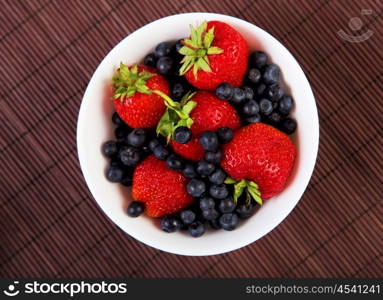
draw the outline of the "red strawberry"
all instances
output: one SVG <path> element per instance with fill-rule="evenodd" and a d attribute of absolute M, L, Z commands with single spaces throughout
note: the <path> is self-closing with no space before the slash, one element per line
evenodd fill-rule
<path fill-rule="evenodd" d="M 130 127 L 137 128 L 154 128 L 157 124 L 166 109 L 161 93 L 168 95 L 170 92 L 166 79 L 160 75 L 153 69 L 147 66 L 135 65 L 130 68 L 121 63 L 119 68 L 113 78 L 113 83 L 115 90 L 115 108 L 118 114 Z"/>
<path fill-rule="evenodd" d="M 191 128 L 193 139 L 185 144 L 180 144 L 172 140 L 171 143 L 174 151 L 185 158 L 196 161 L 201 160 L 205 152 L 199 143 L 198 139 L 200 134 L 207 130 L 214 131 L 221 127 L 228 127 L 234 130 L 240 127 L 240 119 L 235 109 L 227 102 L 219 99 L 212 93 L 204 91 L 200 91 L 189 97 L 192 99 L 186 102 L 176 103 L 174 104 L 179 106 L 174 108 L 168 106 L 167 115 L 170 112 L 175 111 L 185 114 L 184 119 L 178 120 L 174 120 L 169 116 L 164 115 L 157 128 L 157 131 L 167 137 L 170 138 L 174 130 L 178 126 L 186 126 Z M 179 118 L 178 114 L 174 114 L 175 118 Z"/>
<path fill-rule="evenodd" d="M 242 128 L 235 132 L 232 141 L 225 145 L 223 159 L 221 164 L 224 169 L 234 180 L 230 179 L 226 183 L 232 183 L 236 180 L 241 180 L 236 187 L 236 192 L 242 192 L 246 186 L 252 197 L 256 198 L 258 186 L 262 199 L 268 199 L 280 193 L 284 188 L 293 166 L 296 155 L 296 151 L 294 145 L 286 134 L 268 125 L 261 123 L 255 123 Z"/>
<path fill-rule="evenodd" d="M 193 197 L 188 194 L 186 188 L 187 179 L 180 173 L 170 169 L 166 165 L 166 163 L 155 158 L 153 154 L 138 165 L 134 172 L 133 178 L 132 195 L 134 199 L 145 203 L 146 214 L 151 217 L 160 217 L 164 215 L 174 213 L 186 207 L 192 203 Z"/>
<path fill-rule="evenodd" d="M 210 21 L 203 23 L 196 29 L 191 26 L 191 38 L 183 41 L 184 46 L 180 50 L 180 54 L 185 55 L 182 61 L 183 65 L 180 70 L 180 75 L 184 75 L 191 84 L 199 89 L 214 91 L 218 85 L 223 82 L 227 82 L 236 87 L 240 86 L 247 68 L 249 51 L 247 43 L 240 33 L 228 24 L 218 21 Z"/>

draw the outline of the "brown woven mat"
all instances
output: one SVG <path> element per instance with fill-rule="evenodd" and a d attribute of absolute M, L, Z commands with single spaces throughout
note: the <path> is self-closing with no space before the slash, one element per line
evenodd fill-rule
<path fill-rule="evenodd" d="M 69 1 L 48 0 L 28 1 L 0 0 L 0 21 L 1 124 L 0 137 L 1 167 L 0 192 L 0 277 L 100 277 L 104 276 L 125 277 L 383 277 L 382 190 L 382 113 L 383 109 L 382 74 L 383 25 L 382 18 L 383 1 L 294 1 L 290 0 L 266 1 L 245 0 L 175 1 L 144 0 L 136 1 L 109 1 L 105 0 Z M 287 219 L 270 234 L 255 243 L 232 253 L 210 257 L 184 257 L 161 252 L 140 243 L 122 232 L 104 216 L 90 195 L 79 168 L 75 141 L 77 116 L 84 90 L 93 72 L 101 60 L 117 42 L 139 27 L 158 18 L 172 14 L 193 11 L 206 11 L 232 15 L 256 24 L 274 35 L 293 53 L 307 74 L 315 94 L 320 116 L 320 152 L 312 180 L 299 204 Z M 366 42 L 352 43 L 341 38 L 336 32 L 342 29 L 349 34 L 360 35 L 370 30 L 374 33 Z M 359 17 L 363 23 L 362 29 L 353 32 L 349 27 L 351 17 Z"/>

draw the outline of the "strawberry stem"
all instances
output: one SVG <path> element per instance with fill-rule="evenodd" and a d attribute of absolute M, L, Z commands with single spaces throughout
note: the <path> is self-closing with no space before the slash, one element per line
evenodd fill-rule
<path fill-rule="evenodd" d="M 226 184 L 234 184 L 234 201 L 237 202 L 238 198 L 242 195 L 245 190 L 246 192 L 246 203 L 249 204 L 252 198 L 253 199 L 259 204 L 262 205 L 263 203 L 259 189 L 258 185 L 254 182 L 250 180 L 244 179 L 240 180 L 236 180 L 230 177 L 228 177 L 225 181 Z"/>

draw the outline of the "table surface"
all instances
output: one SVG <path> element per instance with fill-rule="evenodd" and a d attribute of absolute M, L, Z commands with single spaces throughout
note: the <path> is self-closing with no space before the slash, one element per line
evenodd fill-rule
<path fill-rule="evenodd" d="M 152 0 L 129 1 L 88 0 L 84 1 L 22 1 L 0 0 L 0 18 L 1 92 L 0 171 L 0 277 L 283 277 L 383 277 L 382 196 L 382 68 L 383 30 L 382 13 L 383 1 L 254 1 L 250 0 L 232 1 L 157 1 Z M 194 11 L 216 12 L 235 16 L 256 24 L 276 37 L 291 51 L 303 68 L 313 88 L 320 116 L 320 150 L 314 174 L 302 199 L 287 219 L 268 235 L 255 243 L 234 252 L 210 257 L 184 257 L 166 253 L 144 245 L 122 232 L 105 216 L 91 196 L 80 171 L 75 144 L 77 114 L 85 88 L 97 65 L 116 43 L 133 31 L 149 22 L 168 15 Z M 372 36 L 364 42 L 352 43 L 338 36 L 339 29 L 358 37 L 371 31 Z M 349 24 L 358 25 L 358 17 L 363 23 L 361 30 L 352 31 Z"/>

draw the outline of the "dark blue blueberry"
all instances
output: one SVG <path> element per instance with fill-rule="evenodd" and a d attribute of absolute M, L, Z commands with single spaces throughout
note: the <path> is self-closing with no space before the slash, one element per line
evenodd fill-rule
<path fill-rule="evenodd" d="M 161 57 L 157 62 L 156 67 L 158 71 L 162 74 L 166 75 L 170 73 L 173 67 L 173 65 L 174 63 L 172 58 L 167 56 L 163 57 Z"/>
<path fill-rule="evenodd" d="M 246 219 L 250 217 L 254 214 L 256 207 L 256 205 L 250 204 L 239 204 L 236 209 L 236 213 L 237 213 L 240 219 Z"/>
<path fill-rule="evenodd" d="M 156 66 L 157 58 L 154 53 L 149 53 L 149 54 L 145 56 L 144 60 L 144 64 L 151 67 L 155 67 Z"/>
<path fill-rule="evenodd" d="M 192 137 L 192 133 L 190 129 L 188 127 L 184 126 L 180 126 L 179 128 L 178 126 L 174 132 L 174 140 L 179 143 L 181 144 L 185 144 L 190 141 Z"/>
<path fill-rule="evenodd" d="M 214 164 L 208 162 L 204 160 L 198 162 L 197 167 L 196 169 L 199 174 L 203 176 L 209 176 L 215 169 L 215 168 Z"/>
<path fill-rule="evenodd" d="M 249 70 L 247 74 L 247 78 L 250 82 L 254 84 L 258 84 L 260 82 L 262 75 L 261 77 L 261 73 L 259 69 L 257 69 L 253 68 Z"/>
<path fill-rule="evenodd" d="M 106 157 L 110 158 L 114 156 L 118 153 L 119 147 L 118 148 L 118 143 L 114 141 L 106 141 L 102 146 L 102 152 Z"/>
<path fill-rule="evenodd" d="M 224 183 L 225 179 L 227 178 L 227 174 L 220 168 L 217 168 L 213 173 L 209 175 L 209 180 L 211 183 L 219 185 L 220 184 Z"/>
<path fill-rule="evenodd" d="M 215 200 L 210 197 L 204 197 L 200 199 L 199 204 L 200 209 L 203 210 L 211 209 L 215 207 Z"/>
<path fill-rule="evenodd" d="M 209 221 L 209 224 L 211 227 L 212 228 L 216 230 L 217 230 L 222 228 L 219 222 L 219 219 L 217 219 Z"/>
<path fill-rule="evenodd" d="M 272 113 L 273 109 L 273 106 L 272 101 L 271 101 L 267 99 L 263 98 L 264 99 L 261 99 L 259 103 L 260 113 L 264 116 L 268 116 Z"/>
<path fill-rule="evenodd" d="M 234 88 L 233 95 L 230 100 L 231 103 L 235 104 L 239 104 L 243 102 L 245 100 L 246 96 L 244 90 L 243 90 L 239 88 Z"/>
<path fill-rule="evenodd" d="M 119 126 L 115 129 L 114 134 L 117 140 L 125 140 L 127 136 L 129 133 L 129 128 L 124 125 L 120 125 L 122 126 Z"/>
<path fill-rule="evenodd" d="M 118 166 L 111 166 L 113 167 L 109 167 L 106 171 L 106 177 L 109 181 L 114 182 L 120 182 L 122 179 L 124 175 L 124 172 L 122 168 Z"/>
<path fill-rule="evenodd" d="M 264 95 L 267 88 L 268 87 L 264 84 L 263 83 L 259 84 L 255 90 L 255 94 L 259 97 L 263 96 Z"/>
<path fill-rule="evenodd" d="M 223 199 L 227 197 L 229 193 L 227 188 L 225 184 L 220 184 L 218 185 L 212 185 L 209 190 L 210 195 L 214 198 L 217 199 Z"/>
<path fill-rule="evenodd" d="M 141 158 L 141 156 L 139 151 L 137 148 L 129 146 L 125 146 L 120 149 L 119 154 L 120 161 L 121 161 L 123 165 L 128 166 L 133 166 L 137 165 Z"/>
<path fill-rule="evenodd" d="M 150 150 L 153 151 L 154 151 L 155 147 L 159 145 L 160 144 L 158 139 L 154 138 L 151 140 L 150 139 L 149 146 Z"/>
<path fill-rule="evenodd" d="M 133 175 L 126 175 L 121 179 L 120 183 L 125 186 L 128 187 L 132 186 L 133 181 L 132 176 Z"/>
<path fill-rule="evenodd" d="M 288 118 L 286 118 L 281 124 L 280 129 L 287 134 L 291 134 L 295 132 L 297 127 L 297 123 L 294 119 Z"/>
<path fill-rule="evenodd" d="M 143 213 L 144 209 L 144 203 L 136 201 L 134 201 L 130 203 L 127 210 L 127 214 L 132 217 L 137 217 L 141 215 Z"/>
<path fill-rule="evenodd" d="M 227 199 L 223 199 L 219 204 L 219 210 L 223 213 L 229 213 L 233 212 L 236 207 L 236 203 L 234 202 L 232 198 L 225 198 Z"/>
<path fill-rule="evenodd" d="M 270 64 L 265 67 L 263 75 L 263 81 L 267 84 L 273 84 L 278 82 L 280 75 L 280 70 L 278 66 L 274 64 Z"/>
<path fill-rule="evenodd" d="M 176 231 L 180 230 L 181 226 L 181 224 L 180 220 L 176 217 L 171 215 L 167 215 L 161 219 L 160 225 L 162 230 L 168 233 L 176 232 Z"/>
<path fill-rule="evenodd" d="M 154 149 L 153 153 L 157 159 L 162 160 L 166 160 L 168 157 L 170 153 L 169 150 L 162 145 L 160 144 L 158 144 Z"/>
<path fill-rule="evenodd" d="M 147 132 L 143 129 L 135 129 L 127 135 L 127 143 L 131 146 L 137 147 L 137 148 L 141 147 L 145 144 L 147 137 Z"/>
<path fill-rule="evenodd" d="M 189 234 L 193 237 L 197 237 L 195 238 L 202 236 L 205 232 L 205 226 L 202 222 L 196 221 L 198 222 L 195 222 L 190 225 L 189 224 L 188 230 Z"/>
<path fill-rule="evenodd" d="M 249 65 L 256 68 L 261 69 L 266 65 L 268 57 L 266 56 L 268 55 L 263 52 L 259 51 L 256 51 L 252 53 L 249 58 Z"/>
<path fill-rule="evenodd" d="M 222 228 L 223 229 L 229 231 L 234 230 L 238 224 L 239 222 L 238 216 L 237 215 L 232 213 L 227 213 L 229 214 L 224 214 L 219 218 L 219 222 Z"/>
<path fill-rule="evenodd" d="M 288 115 L 291 111 L 293 107 L 294 103 L 292 97 L 288 96 L 284 96 L 283 98 L 279 100 L 278 106 L 278 110 L 281 114 Z"/>
<path fill-rule="evenodd" d="M 277 83 L 276 83 L 267 87 L 265 94 L 267 98 L 275 102 L 282 98 L 284 95 L 284 89 Z"/>
<path fill-rule="evenodd" d="M 268 118 L 269 122 L 275 125 L 279 124 L 281 122 L 282 118 L 282 115 L 281 117 L 280 113 L 274 111 Z"/>
<path fill-rule="evenodd" d="M 184 94 L 185 94 L 187 90 L 186 86 L 182 83 L 181 82 L 177 82 L 173 85 L 172 90 L 172 95 L 174 99 L 181 99 Z"/>
<path fill-rule="evenodd" d="M 218 129 L 217 132 L 219 143 L 224 144 L 230 142 L 234 135 L 233 130 L 228 127 L 222 127 Z"/>
<path fill-rule="evenodd" d="M 205 183 L 201 180 L 195 179 L 193 179 L 189 181 L 187 185 L 187 191 L 191 196 L 195 197 L 199 197 L 206 191 L 206 187 Z"/>
<path fill-rule="evenodd" d="M 215 164 L 219 164 L 222 158 L 222 152 L 218 150 L 219 151 L 213 152 L 209 151 L 205 152 L 205 153 L 204 157 L 205 161 Z"/>
<path fill-rule="evenodd" d="M 145 146 L 141 146 L 143 147 L 141 148 L 143 153 L 146 154 L 152 153 L 151 152 L 151 151 L 148 145 L 143 145 Z"/>
<path fill-rule="evenodd" d="M 245 120 L 247 124 L 248 122 L 248 124 L 261 122 L 261 115 L 258 113 L 250 117 L 247 117 Z"/>
<path fill-rule="evenodd" d="M 252 116 L 256 115 L 259 111 L 259 107 L 258 103 L 254 100 L 250 100 L 246 101 L 242 108 L 242 111 L 244 115 L 248 116 Z"/>
<path fill-rule="evenodd" d="M 202 147 L 207 151 L 216 151 L 219 145 L 219 143 L 218 138 L 216 133 L 212 131 L 206 131 L 199 137 L 199 141 Z"/>
<path fill-rule="evenodd" d="M 217 97 L 222 100 L 229 100 L 232 98 L 234 91 L 234 90 L 233 86 L 228 83 L 224 82 L 225 83 L 222 83 L 217 87 L 215 92 Z"/>
<path fill-rule="evenodd" d="M 202 211 L 202 215 L 204 219 L 208 221 L 216 219 L 220 216 L 219 215 L 218 211 L 213 208 L 209 208 L 211 209 L 206 209 Z"/>
<path fill-rule="evenodd" d="M 124 122 L 120 117 L 117 112 L 114 112 L 112 116 L 112 120 L 113 124 L 115 124 L 117 126 L 124 125 Z"/>
<path fill-rule="evenodd" d="M 184 46 L 182 42 L 183 40 L 184 39 L 179 39 L 181 40 L 178 40 L 176 44 L 174 46 L 176 52 L 179 53 L 180 49 Z"/>
<path fill-rule="evenodd" d="M 179 156 L 175 154 L 171 154 L 166 160 L 166 163 L 169 168 L 173 170 L 181 170 L 184 166 L 184 160 Z"/>
<path fill-rule="evenodd" d="M 182 172 L 185 177 L 192 179 L 192 178 L 196 178 L 198 175 L 195 169 L 193 164 L 189 163 L 187 164 L 186 164 Z"/>
<path fill-rule="evenodd" d="M 254 92 L 252 88 L 248 86 L 244 86 L 246 87 L 243 87 L 243 90 L 245 94 L 245 98 L 246 100 L 250 100 L 254 98 Z"/>
<path fill-rule="evenodd" d="M 159 58 L 167 56 L 171 53 L 172 47 L 171 43 L 163 42 L 159 44 L 156 47 L 154 52 L 155 56 Z"/>
<path fill-rule="evenodd" d="M 188 225 L 194 222 L 196 218 L 196 214 L 191 210 L 189 209 L 185 209 L 187 210 L 182 210 L 180 213 L 180 217 L 183 224 Z"/>

